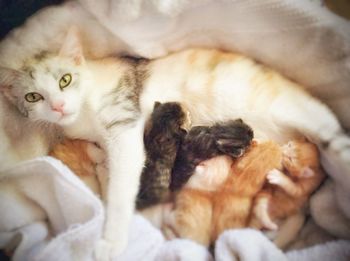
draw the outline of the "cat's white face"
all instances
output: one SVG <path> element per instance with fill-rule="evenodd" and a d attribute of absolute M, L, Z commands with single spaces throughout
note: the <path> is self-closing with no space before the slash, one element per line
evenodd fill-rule
<path fill-rule="evenodd" d="M 27 62 L 22 70 L 15 70 L 7 68 L 0 68 L 0 91 L 26 116 L 34 121 L 43 121 L 58 124 L 62 126 L 72 124 L 79 116 L 84 99 L 84 87 L 89 81 L 88 73 L 86 68 L 78 35 L 73 29 L 68 34 L 59 53 L 54 56 L 40 55 Z"/>
<path fill-rule="evenodd" d="M 73 123 L 79 115 L 81 109 L 83 98 L 83 88 L 81 88 L 82 82 L 84 78 L 83 72 L 79 66 L 77 66 L 68 59 L 60 57 L 52 57 L 30 67 L 26 72 L 32 80 L 33 84 L 27 88 L 25 92 L 23 93 L 24 105 L 28 113 L 28 117 L 34 120 L 38 120 L 45 121 L 62 125 L 67 125 Z"/>

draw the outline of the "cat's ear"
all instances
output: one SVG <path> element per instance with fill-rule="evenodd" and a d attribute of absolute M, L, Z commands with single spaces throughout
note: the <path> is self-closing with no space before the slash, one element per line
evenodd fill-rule
<path fill-rule="evenodd" d="M 301 171 L 300 177 L 305 178 L 310 178 L 314 176 L 315 175 L 314 170 L 313 170 L 309 167 L 304 167 Z"/>
<path fill-rule="evenodd" d="M 23 77 L 24 73 L 17 70 L 3 67 L 0 67 L 0 93 L 1 93 L 8 99 L 12 101 L 14 97 L 13 98 L 13 94 L 12 90 L 16 83 L 19 82 L 20 78 Z"/>
<path fill-rule="evenodd" d="M 64 57 L 66 57 L 72 59 L 76 65 L 81 65 L 84 61 L 84 59 L 82 47 L 78 30 L 75 26 L 72 26 L 68 31 L 68 32 L 65 38 L 62 46 L 59 52 L 59 56 Z"/>

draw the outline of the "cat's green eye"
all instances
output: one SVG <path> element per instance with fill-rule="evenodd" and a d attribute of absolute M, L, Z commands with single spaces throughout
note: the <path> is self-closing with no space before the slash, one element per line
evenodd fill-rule
<path fill-rule="evenodd" d="M 32 102 L 31 103 L 37 102 L 44 99 L 43 96 L 38 93 L 34 92 L 29 92 L 31 93 L 27 93 L 25 96 L 25 100 L 28 102 Z"/>
<path fill-rule="evenodd" d="M 62 89 L 66 87 L 71 83 L 72 79 L 72 78 L 71 74 L 67 73 L 68 74 L 64 74 L 59 81 L 59 87 Z"/>

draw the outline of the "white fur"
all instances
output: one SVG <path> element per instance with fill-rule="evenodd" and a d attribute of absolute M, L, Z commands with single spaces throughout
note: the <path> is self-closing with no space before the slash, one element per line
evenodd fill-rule
<path fill-rule="evenodd" d="M 34 124 L 18 112 L 11 103 L 8 102 L 0 92 L 0 140 L 1 138 L 0 147 L 0 169 L 5 169 L 21 161 L 48 154 L 50 135 L 44 131 L 51 130 L 52 133 L 56 130 L 50 128 L 50 126 L 42 126 Z M 52 137 L 56 135 L 53 134 Z"/>
<path fill-rule="evenodd" d="M 197 189 L 201 189 L 207 191 L 215 191 L 227 178 L 230 174 L 231 164 L 227 163 L 232 161 L 229 156 L 219 156 L 202 162 L 196 167 L 195 171 L 185 185 L 185 187 Z"/>

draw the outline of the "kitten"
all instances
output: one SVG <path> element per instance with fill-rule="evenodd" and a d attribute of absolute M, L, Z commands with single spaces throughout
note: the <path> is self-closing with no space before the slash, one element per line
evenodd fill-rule
<path fill-rule="evenodd" d="M 253 130 L 240 119 L 236 120 L 231 120 L 221 123 L 217 123 L 211 126 L 199 126 L 193 127 L 185 137 L 179 149 L 172 173 L 172 178 L 170 186 L 172 190 L 179 190 L 183 184 L 185 184 L 192 174 L 199 163 L 218 155 L 229 155 L 234 158 L 241 156 L 249 145 L 253 137 Z"/>
<path fill-rule="evenodd" d="M 169 199 L 170 193 L 169 187 L 171 178 L 171 172 L 177 153 L 178 149 L 181 144 L 182 140 L 186 133 L 186 129 L 190 127 L 190 120 L 189 116 L 179 103 L 171 102 L 162 104 L 158 102 L 156 102 L 151 116 L 146 125 L 144 136 L 144 143 L 147 157 L 146 158 L 145 166 L 141 175 L 141 183 L 136 203 L 137 208 L 140 209 L 159 203 L 164 202 Z"/>
<path fill-rule="evenodd" d="M 227 229 L 248 227 L 251 210 L 254 202 L 254 197 L 262 188 L 265 182 L 267 173 L 273 168 L 279 168 L 281 165 L 280 148 L 276 143 L 270 142 L 266 142 L 259 144 L 254 142 L 243 156 L 235 160 L 231 157 L 226 155 L 214 157 L 199 164 L 195 172 L 176 196 L 174 210 L 166 217 L 169 218 L 165 222 L 173 231 L 179 237 L 191 239 L 206 246 L 212 244 L 223 231 Z"/>
<path fill-rule="evenodd" d="M 280 220 L 295 215 L 295 219 L 299 216 L 303 216 L 303 211 L 310 196 L 320 185 L 326 177 L 321 168 L 319 160 L 319 153 L 315 145 L 306 141 L 291 141 L 284 145 L 281 150 L 282 158 L 282 164 L 283 168 L 277 168 L 269 172 L 267 176 L 268 183 L 261 192 L 259 192 L 255 200 L 254 215 L 251 225 L 260 229 L 263 227 L 275 231 L 278 227 L 274 221 Z M 297 227 L 285 228 L 286 232 L 278 234 L 274 241 L 276 245 L 282 248 L 286 246 L 297 234 L 301 227 L 302 223 Z"/>
<path fill-rule="evenodd" d="M 6 96 L 19 100 L 17 104 L 21 111 L 27 113 L 29 119 L 55 123 L 61 126 L 67 137 L 85 139 L 97 143 L 106 151 L 109 176 L 106 211 L 106 220 L 102 238 L 96 247 L 96 257 L 102 259 L 120 253 L 127 243 L 128 226 L 132 213 L 145 157 L 143 149 L 143 132 L 145 120 L 152 112 L 155 101 L 165 102 L 170 101 L 180 102 L 190 112 L 193 125 L 209 125 L 215 122 L 239 118 L 252 127 L 257 138 L 267 138 L 283 142 L 304 135 L 319 146 L 323 146 L 326 156 L 335 157 L 339 168 L 350 170 L 350 161 L 347 155 L 349 139 L 345 134 L 336 118 L 328 108 L 305 92 L 296 84 L 269 69 L 239 54 L 222 52 L 216 50 L 196 49 L 187 50 L 151 61 L 126 59 L 115 57 L 93 60 L 86 60 L 82 54 L 81 45 L 77 33 L 72 30 L 68 34 L 58 55 L 49 54 L 28 60 L 21 70 L 6 69 L 0 68 L 1 74 L 14 74 L 30 76 L 34 85 L 18 84 L 20 76 L 10 84 L 10 88 L 0 88 Z M 350 184 L 350 180 L 340 176 L 343 183 Z M 336 179 L 338 173 L 332 173 Z"/>
<path fill-rule="evenodd" d="M 92 143 L 87 141 L 79 140 L 66 139 L 52 148 L 49 155 L 56 158 L 60 160 L 65 164 L 97 195 L 101 195 L 103 199 L 103 189 L 101 186 L 105 185 L 97 178 L 97 164 L 103 164 L 105 158 L 105 154 L 102 150 Z"/>

